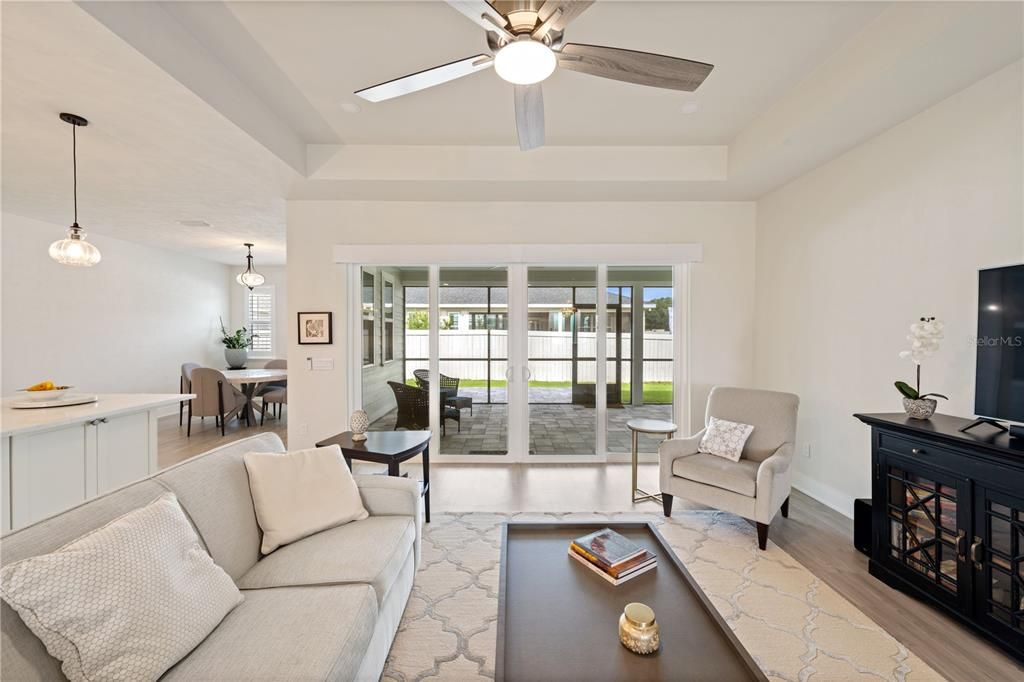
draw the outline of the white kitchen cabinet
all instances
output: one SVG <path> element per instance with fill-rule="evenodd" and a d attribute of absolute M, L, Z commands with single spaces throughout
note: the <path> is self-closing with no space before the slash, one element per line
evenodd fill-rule
<path fill-rule="evenodd" d="M 87 441 L 95 441 L 95 428 L 86 423 L 42 432 L 13 436 L 10 445 L 12 494 L 11 499 L 12 514 L 11 521 L 14 528 L 23 526 L 82 502 L 91 496 L 87 479 L 88 462 Z"/>
<path fill-rule="evenodd" d="M 151 426 L 148 411 L 115 417 L 102 418 L 96 428 L 96 454 L 97 494 L 102 494 L 149 475 L 155 469 L 155 465 L 148 456 L 151 450 L 156 453 L 155 432 L 152 436 L 154 442 L 151 443 Z"/>
<path fill-rule="evenodd" d="M 87 405 L 29 410 L 16 410 L 5 405 L 3 410 L 2 457 L 0 464 L 0 506 L 3 532 L 22 527 L 154 473 L 157 469 L 157 418 L 161 408 L 176 407 L 179 400 L 193 396 L 172 394 L 168 395 L 105 395 Z"/>

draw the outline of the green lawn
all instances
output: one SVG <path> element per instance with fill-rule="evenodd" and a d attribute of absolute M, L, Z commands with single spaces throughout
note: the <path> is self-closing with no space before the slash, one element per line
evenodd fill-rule
<path fill-rule="evenodd" d="M 643 384 L 643 398 L 645 404 L 672 404 L 672 382 L 648 382 Z M 530 386 L 536 388 L 571 388 L 571 382 L 552 382 L 530 381 Z M 463 387 L 486 388 L 488 382 L 484 379 L 462 379 L 459 385 Z M 631 384 L 623 384 L 622 389 L 622 403 L 628 403 L 631 399 Z M 491 384 L 492 388 L 507 388 L 507 381 L 503 379 L 492 379 Z M 407 379 L 407 384 L 416 385 L 415 379 Z"/>

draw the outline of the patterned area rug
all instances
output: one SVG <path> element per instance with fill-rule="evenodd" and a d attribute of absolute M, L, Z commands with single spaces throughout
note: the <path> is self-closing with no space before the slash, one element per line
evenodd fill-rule
<path fill-rule="evenodd" d="M 424 528 L 423 558 L 414 588 L 383 674 L 384 681 L 409 682 L 430 678 L 462 681 L 494 679 L 501 523 L 508 521 L 653 521 L 770 680 L 797 682 L 808 680 L 943 680 L 940 675 L 770 541 L 768 551 L 758 551 L 754 529 L 740 518 L 723 512 L 679 512 L 669 519 L 657 514 L 629 513 L 601 514 L 437 514 Z"/>

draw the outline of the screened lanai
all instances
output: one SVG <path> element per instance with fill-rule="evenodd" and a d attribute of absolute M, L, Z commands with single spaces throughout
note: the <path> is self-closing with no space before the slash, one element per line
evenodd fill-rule
<path fill-rule="evenodd" d="M 595 455 L 597 347 L 597 304 L 596 267 L 529 267 L 525 327 L 528 358 L 529 454 Z M 440 453 L 462 455 L 501 455 L 508 451 L 508 388 L 509 296 L 507 268 L 442 268 L 438 284 L 438 354 L 444 414 Z M 607 452 L 629 452 L 631 443 L 625 421 L 638 416 L 671 420 L 673 392 L 673 296 L 671 267 L 607 268 L 605 351 L 607 415 L 605 437 Z M 422 422 L 423 396 L 414 391 L 427 389 L 430 337 L 427 267 L 362 267 L 362 397 L 374 431 L 410 427 L 409 406 L 418 403 Z M 641 443 L 641 450 L 654 451 L 658 441 L 652 438 Z"/>

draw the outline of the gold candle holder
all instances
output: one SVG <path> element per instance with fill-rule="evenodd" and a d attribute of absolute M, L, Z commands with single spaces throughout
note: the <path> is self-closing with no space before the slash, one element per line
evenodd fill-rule
<path fill-rule="evenodd" d="M 659 627 L 653 610 L 645 604 L 634 602 L 626 605 L 619 621 L 619 638 L 621 643 L 632 652 L 643 655 L 651 654 L 658 650 L 660 643 Z"/>

